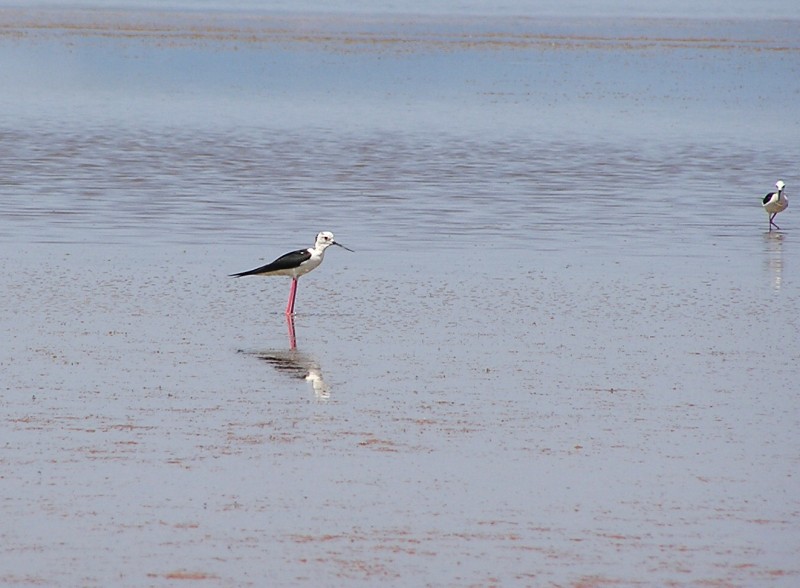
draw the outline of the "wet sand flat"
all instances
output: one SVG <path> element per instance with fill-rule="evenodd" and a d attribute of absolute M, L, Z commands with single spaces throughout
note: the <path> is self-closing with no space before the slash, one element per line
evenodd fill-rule
<path fill-rule="evenodd" d="M 414 20 L 410 31 L 392 18 L 319 20 L 282 16 L 291 32 L 273 46 L 263 17 L 172 14 L 157 31 L 149 14 L 4 11 L 0 53 L 13 59 L 16 93 L 1 87 L 0 311 L 3 414 L 0 584 L 11 586 L 376 586 L 794 586 L 800 578 L 797 376 L 798 354 L 797 219 L 792 203 L 771 233 L 759 200 L 778 177 L 795 186 L 795 156 L 786 147 L 797 128 L 798 39 L 765 40 L 763 21 L 716 24 L 701 40 L 693 23 L 650 22 L 655 33 L 629 40 L 630 20 L 601 28 L 551 21 L 545 26 L 437 18 Z M 227 277 L 310 243 L 325 228 L 356 253 L 330 249 L 321 268 L 300 279 L 295 320 L 283 317 L 289 280 Z M 765 83 L 778 75 L 787 92 L 776 96 Z M 331 29 L 370 41 L 355 47 Z"/>
<path fill-rule="evenodd" d="M 793 563 L 797 542 L 793 465 L 796 460 L 795 357 L 783 351 L 777 334 L 796 318 L 763 309 L 765 286 L 743 286 L 734 274 L 684 277 L 682 285 L 666 274 L 547 267 L 511 277 L 440 272 L 420 255 L 409 272 L 396 272 L 408 258 L 389 253 L 391 271 L 338 256 L 301 282 L 296 351 L 290 349 L 281 309 L 286 287 L 225 281 L 216 270 L 243 250 L 162 252 L 112 249 L 100 254 L 64 246 L 30 249 L 12 263 L 42 269 L 42 277 L 18 275 L 5 281 L 3 322 L 11 332 L 3 353 L 6 411 L 3 458 L 6 483 L 4 549 L 11 563 L 2 581 L 12 585 L 162 585 L 183 577 L 224 585 L 259 585 L 267 576 L 282 585 L 420 581 L 429 585 L 506 584 L 790 584 L 799 573 Z M 796 309 L 797 295 L 789 295 L 782 306 Z M 765 368 L 762 356 L 779 358 Z"/>

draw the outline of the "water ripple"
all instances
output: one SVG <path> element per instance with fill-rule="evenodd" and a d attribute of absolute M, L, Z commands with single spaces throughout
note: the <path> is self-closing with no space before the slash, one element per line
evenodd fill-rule
<path fill-rule="evenodd" d="M 3 240 L 176 243 L 239 242 L 259 240 L 270 234 L 326 226 L 418 244 L 446 246 L 450 237 L 506 246 L 528 231 L 543 241 L 568 239 L 575 246 L 619 247 L 631 239 L 646 252 L 676 240 L 706 239 L 712 228 L 737 230 L 762 220 L 757 200 L 765 186 L 753 186 L 747 177 L 747 169 L 790 165 L 783 155 L 726 148 L 664 144 L 647 147 L 612 142 L 532 141 L 524 136 L 501 139 L 460 138 L 420 133 L 365 133 L 321 138 L 313 133 L 155 131 L 111 129 L 69 132 L 4 132 L 0 174 L 8 180 L 2 185 L 4 212 L 0 230 Z"/>

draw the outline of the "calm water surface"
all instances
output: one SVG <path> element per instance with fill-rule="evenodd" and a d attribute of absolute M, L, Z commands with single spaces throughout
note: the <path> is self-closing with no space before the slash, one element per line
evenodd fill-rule
<path fill-rule="evenodd" d="M 503 21 L 378 21 L 328 17 L 306 23 L 302 18 L 182 17 L 132 16 L 131 32 L 116 33 L 114 20 L 95 15 L 7 11 L 3 49 L 11 65 L 1 91 L 3 199 L 7 206 L 0 235 L 6 241 L 199 243 L 257 241 L 279 245 L 290 235 L 323 224 L 353 233 L 369 247 L 392 241 L 450 246 L 450 235 L 503 246 L 531 232 L 547 248 L 563 249 L 563 243 L 652 254 L 688 244 L 700 250 L 725 234 L 742 235 L 745 227 L 757 223 L 758 199 L 782 176 L 790 188 L 799 129 L 797 105 L 800 40 L 791 24 L 651 21 L 578 21 L 585 29 L 557 20 Z"/>
<path fill-rule="evenodd" d="M 185 579 L 217 586 L 278 585 L 795 586 L 800 578 L 797 379 L 798 287 L 795 201 L 800 110 L 800 27 L 792 20 L 610 20 L 262 14 L 0 10 L 0 250 L 3 399 L 2 585 L 168 586 Z M 286 281 L 226 278 L 312 241 L 325 228 L 356 252 L 329 250 L 323 267 L 300 281 L 295 323 L 283 319 Z M 759 200 L 781 177 L 793 202 L 770 234 Z"/>

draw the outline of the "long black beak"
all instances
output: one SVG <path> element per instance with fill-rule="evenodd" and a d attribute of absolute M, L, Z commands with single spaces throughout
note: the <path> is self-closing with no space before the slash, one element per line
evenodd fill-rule
<path fill-rule="evenodd" d="M 355 251 L 339 243 L 334 241 L 332 244 L 340 247 L 346 250 L 351 252 L 355 252 Z"/>

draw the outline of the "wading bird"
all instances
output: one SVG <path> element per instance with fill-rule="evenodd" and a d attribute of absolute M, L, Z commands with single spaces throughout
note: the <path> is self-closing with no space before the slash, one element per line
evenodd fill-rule
<path fill-rule="evenodd" d="M 785 184 L 782 180 L 778 180 L 775 184 L 779 191 L 769 193 L 763 198 L 762 205 L 764 209 L 767 213 L 769 218 L 769 230 L 771 231 L 773 226 L 780 231 L 780 227 L 774 223 L 774 219 L 777 214 L 785 210 L 788 206 L 788 200 L 784 193 Z"/>
<path fill-rule="evenodd" d="M 292 276 L 291 288 L 285 313 L 293 316 L 298 278 L 316 268 L 322 263 L 325 250 L 330 246 L 335 245 L 352 252 L 354 251 L 335 241 L 333 233 L 325 231 L 317 234 L 314 247 L 295 251 L 285 254 L 268 264 L 251 270 L 230 275 L 230 277 L 240 277 L 252 275 L 267 276 Z"/>

